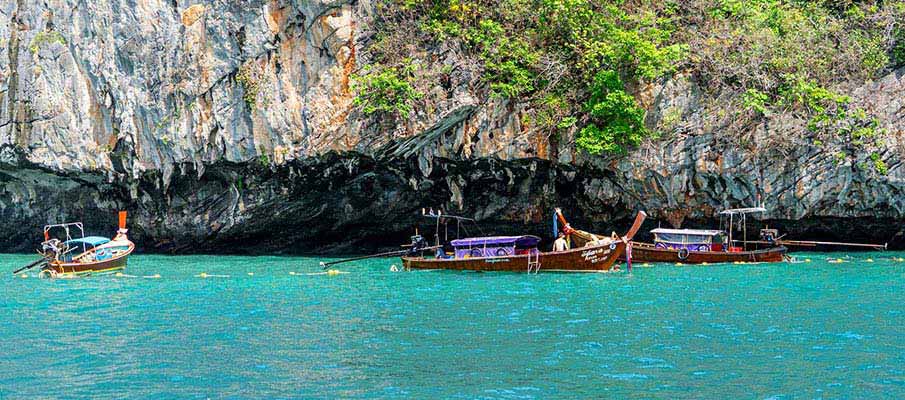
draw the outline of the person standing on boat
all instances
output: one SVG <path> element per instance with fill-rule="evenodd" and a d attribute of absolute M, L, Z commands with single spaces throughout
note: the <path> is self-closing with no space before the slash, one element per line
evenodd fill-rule
<path fill-rule="evenodd" d="M 559 232 L 559 234 L 557 238 L 554 242 L 553 250 L 554 252 L 558 252 L 568 250 L 569 246 L 568 247 L 568 243 L 565 238 L 566 237 L 565 233 L 561 232 Z"/>

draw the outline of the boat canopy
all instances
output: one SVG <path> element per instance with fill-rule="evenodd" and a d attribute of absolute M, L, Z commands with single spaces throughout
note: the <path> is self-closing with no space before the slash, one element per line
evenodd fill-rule
<path fill-rule="evenodd" d="M 451 243 L 455 248 L 455 257 L 460 259 L 474 257 L 490 257 L 509 256 L 519 254 L 519 252 L 535 250 L 537 245 L 541 240 L 538 236 L 525 235 L 521 236 L 505 236 L 483 237 L 470 238 L 453 240 Z"/>
<path fill-rule="evenodd" d="M 659 228 L 651 231 L 655 236 L 655 242 L 660 243 L 685 244 L 709 244 L 714 242 L 714 238 L 724 235 L 724 231 L 716 230 L 679 229 L 667 229 Z"/>
<path fill-rule="evenodd" d="M 688 235 L 692 235 L 713 236 L 720 235 L 724 233 L 723 231 L 719 230 L 713 230 L 691 229 L 672 229 L 658 228 L 650 231 L 654 234 L 665 234 Z"/>
<path fill-rule="evenodd" d="M 65 242 L 68 245 L 88 245 L 94 247 L 96 247 L 110 242 L 110 239 L 108 238 L 97 236 L 89 236 L 81 238 L 69 240 Z"/>
<path fill-rule="evenodd" d="M 505 236 L 483 237 L 470 238 L 453 240 L 451 243 L 454 247 L 471 247 L 492 246 L 496 247 L 505 246 L 528 247 L 535 247 L 541 240 L 539 237 L 531 235 L 525 235 L 521 236 Z"/>

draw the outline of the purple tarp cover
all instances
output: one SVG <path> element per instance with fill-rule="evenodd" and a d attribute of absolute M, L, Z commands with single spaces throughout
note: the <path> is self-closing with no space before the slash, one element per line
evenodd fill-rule
<path fill-rule="evenodd" d="M 531 235 L 524 235 L 522 236 L 505 236 L 479 237 L 453 240 L 451 243 L 454 247 L 465 247 L 488 246 L 516 245 L 519 247 L 532 247 L 537 245 L 541 240 L 539 237 Z"/>
<path fill-rule="evenodd" d="M 523 248 L 535 248 L 541 239 L 536 236 L 524 235 L 522 236 L 503 236 L 470 238 L 453 240 L 451 244 L 456 248 L 455 257 L 459 259 L 473 257 L 491 257 L 510 256 L 514 254 L 516 247 Z"/>

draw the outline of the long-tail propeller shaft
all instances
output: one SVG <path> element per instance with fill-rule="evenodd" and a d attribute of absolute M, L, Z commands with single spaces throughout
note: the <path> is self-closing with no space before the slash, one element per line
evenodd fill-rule
<path fill-rule="evenodd" d="M 13 274 L 17 274 L 21 272 L 35 267 L 40 265 L 41 264 L 46 263 L 46 259 L 42 258 L 31 263 L 14 271 Z"/>

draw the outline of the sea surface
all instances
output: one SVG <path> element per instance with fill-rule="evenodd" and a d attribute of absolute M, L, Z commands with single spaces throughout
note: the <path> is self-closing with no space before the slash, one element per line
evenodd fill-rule
<path fill-rule="evenodd" d="M 322 274 L 315 258 L 138 255 L 130 259 L 127 276 L 48 280 L 10 275 L 10 271 L 33 256 L 0 254 L 0 399 L 81 398 L 103 399 L 142 398 L 415 398 L 419 399 L 680 398 L 792 399 L 797 398 L 905 398 L 905 258 L 905 253 L 796 254 L 801 263 L 691 266 L 664 264 L 634 268 L 633 273 L 559 274 L 476 273 L 439 271 L 390 272 L 397 259 L 369 260 L 335 267 L 346 273 Z"/>

